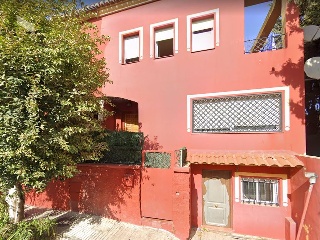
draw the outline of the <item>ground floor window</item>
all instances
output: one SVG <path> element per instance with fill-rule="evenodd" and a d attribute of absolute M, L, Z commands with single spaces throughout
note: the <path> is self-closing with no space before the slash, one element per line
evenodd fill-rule
<path fill-rule="evenodd" d="M 278 192 L 279 186 L 279 180 L 277 179 L 257 178 L 249 177 L 251 178 L 246 177 L 242 177 L 244 178 L 241 178 L 241 201 L 245 203 L 261 204 L 270 205 L 279 205 L 279 196 Z"/>

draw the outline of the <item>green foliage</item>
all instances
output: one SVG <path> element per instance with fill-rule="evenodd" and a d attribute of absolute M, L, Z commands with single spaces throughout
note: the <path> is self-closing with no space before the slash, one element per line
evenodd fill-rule
<path fill-rule="evenodd" d="M 84 12 L 77 11 L 74 1 L 60 0 L 0 0 L 0 170 L 1 174 L 0 181 L 1 187 L 11 187 L 18 183 L 30 188 L 43 189 L 51 179 L 70 177 L 76 172 L 76 164 L 88 159 L 93 160 L 100 158 L 101 153 L 106 147 L 103 142 L 104 134 L 99 121 L 93 117 L 95 112 L 106 116 L 109 113 L 101 108 L 97 96 L 104 98 L 103 94 L 97 90 L 107 82 L 109 82 L 105 59 L 96 57 L 102 53 L 99 49 L 109 38 L 101 35 L 93 24 L 85 22 L 88 17 Z"/>
<path fill-rule="evenodd" d="M 155 168 L 170 168 L 171 164 L 171 155 L 170 153 L 162 152 L 146 152 L 145 161 L 145 165 L 146 167 Z"/>
<path fill-rule="evenodd" d="M 311 25 L 320 25 L 320 1 L 318 0 L 290 0 L 290 2 L 292 1 L 296 3 L 298 5 L 302 18 L 301 20 L 302 26 Z"/>
<path fill-rule="evenodd" d="M 0 229 L 1 229 L 6 226 L 9 222 L 8 209 L 7 202 L 6 204 L 5 199 L 3 195 L 0 195 Z"/>
<path fill-rule="evenodd" d="M 45 239 L 47 240 L 54 239 L 55 235 L 54 229 L 55 225 L 55 221 L 48 219 L 35 219 L 31 220 L 26 220 L 22 221 L 17 224 L 8 223 L 0 228 L 0 240 L 38 240 Z"/>
<path fill-rule="evenodd" d="M 4 195 L 0 195 L 0 240 L 34 240 L 47 239 L 45 240 L 54 239 L 55 234 L 54 229 L 56 224 L 53 220 L 47 219 L 38 219 L 22 221 L 17 224 L 14 224 L 9 221 L 8 212 L 8 207 L 6 201 L 5 203 Z"/>
<path fill-rule="evenodd" d="M 106 141 L 108 142 L 110 148 L 113 147 L 126 147 L 131 149 L 142 150 L 143 144 L 143 133 L 141 132 L 136 132 L 118 131 L 107 131 Z"/>
<path fill-rule="evenodd" d="M 139 132 L 140 133 L 121 131 L 108 131 L 105 140 L 108 144 L 108 151 L 104 151 L 103 157 L 101 158 L 100 162 L 105 163 L 130 164 L 141 164 L 142 155 L 143 141 L 143 133 Z"/>

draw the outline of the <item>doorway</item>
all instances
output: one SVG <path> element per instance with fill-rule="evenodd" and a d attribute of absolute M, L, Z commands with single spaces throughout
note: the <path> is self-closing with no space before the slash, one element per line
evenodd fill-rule
<path fill-rule="evenodd" d="M 231 208 L 230 204 L 231 196 L 231 172 L 229 171 L 205 170 L 203 170 L 203 181 L 202 185 L 203 193 L 203 224 L 208 225 L 226 227 L 231 227 Z"/>

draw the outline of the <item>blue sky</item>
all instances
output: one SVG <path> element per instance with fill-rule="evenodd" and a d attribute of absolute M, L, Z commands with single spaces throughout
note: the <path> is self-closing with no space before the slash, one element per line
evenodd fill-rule
<path fill-rule="evenodd" d="M 270 8 L 270 2 L 267 2 L 255 5 L 245 8 L 245 40 L 252 40 L 256 38 L 259 31 L 263 23 Z"/>
<path fill-rule="evenodd" d="M 97 0 L 99 1 L 95 0 L 84 0 L 82 1 L 86 4 L 84 5 L 90 5 L 101 1 Z"/>
<path fill-rule="evenodd" d="M 259 4 L 255 5 L 245 8 L 245 40 L 250 40 L 255 39 L 262 25 L 270 7 L 270 2 L 266 2 Z M 86 4 L 84 5 L 90 5 L 101 1 L 97 0 L 84 0 L 82 1 Z"/>

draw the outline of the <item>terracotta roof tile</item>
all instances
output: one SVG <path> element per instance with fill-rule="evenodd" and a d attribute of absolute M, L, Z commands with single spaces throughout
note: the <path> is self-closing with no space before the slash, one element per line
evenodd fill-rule
<path fill-rule="evenodd" d="M 270 166 L 281 167 L 301 167 L 305 165 L 297 158 L 295 153 L 288 151 L 219 151 L 197 150 L 189 150 L 188 148 L 187 161 L 193 164 L 203 164 L 226 165 L 233 165 L 256 166 Z"/>

